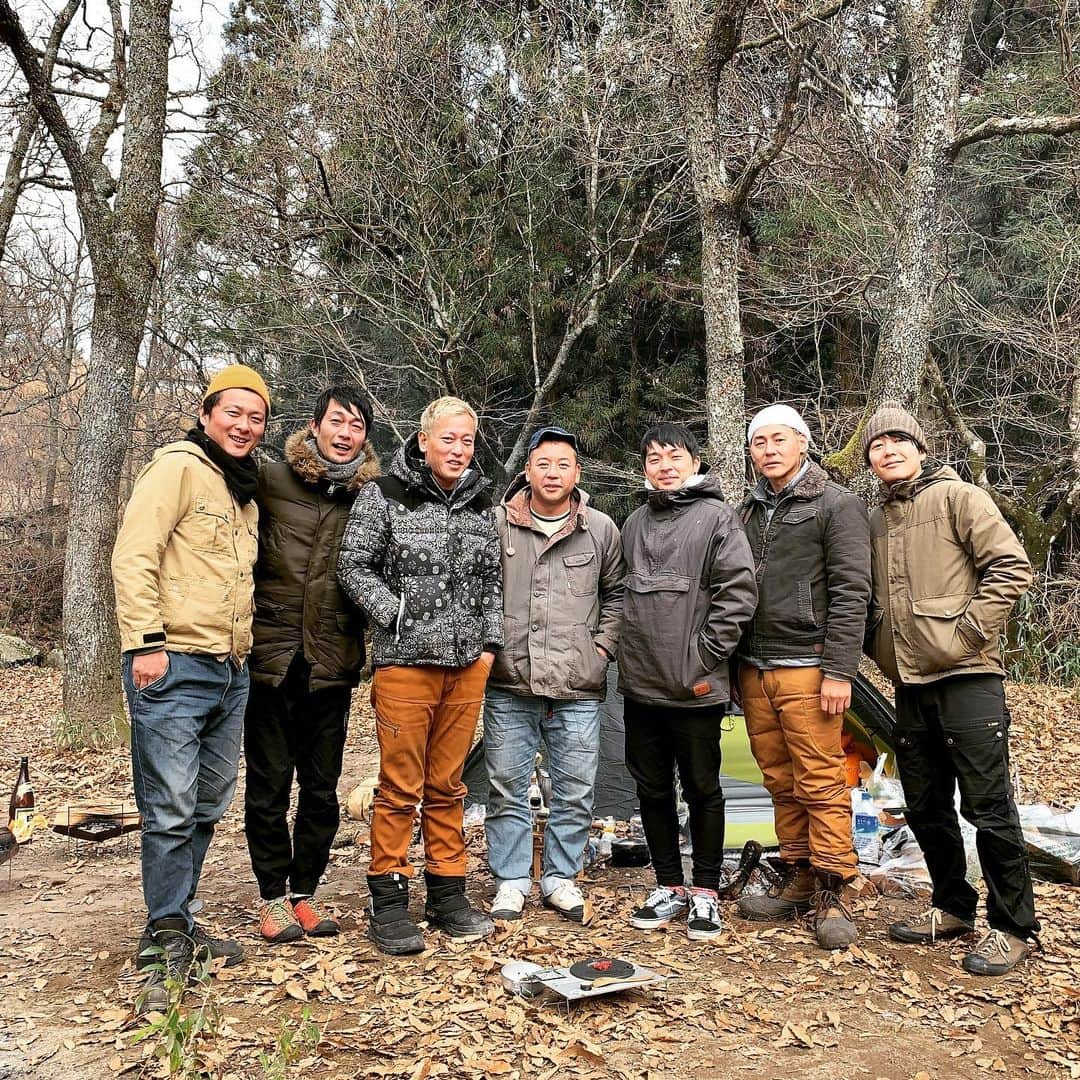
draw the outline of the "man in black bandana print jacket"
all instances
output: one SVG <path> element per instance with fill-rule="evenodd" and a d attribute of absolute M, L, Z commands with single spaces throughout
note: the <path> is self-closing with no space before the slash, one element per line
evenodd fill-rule
<path fill-rule="evenodd" d="M 408 857 L 416 805 L 421 802 L 425 850 L 428 922 L 456 937 L 475 938 L 490 933 L 494 925 L 466 901 L 462 768 L 473 737 L 494 655 L 503 644 L 500 548 L 492 510 L 489 481 L 472 466 L 477 418 L 470 406 L 456 398 L 440 398 L 423 411 L 420 430 L 396 454 L 386 475 L 364 486 L 353 507 L 342 543 L 338 578 L 349 597 L 365 610 L 373 629 L 373 694 L 380 751 L 379 785 L 373 811 L 368 882 L 373 899 L 368 934 L 385 953 L 397 954 L 421 951 L 424 941 L 407 911 L 407 883 L 413 872 Z"/>

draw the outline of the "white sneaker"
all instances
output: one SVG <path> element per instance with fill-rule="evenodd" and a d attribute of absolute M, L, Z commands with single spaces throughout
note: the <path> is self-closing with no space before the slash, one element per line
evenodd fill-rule
<path fill-rule="evenodd" d="M 582 922 L 584 917 L 585 899 L 580 889 L 573 882 L 565 882 L 543 898 L 544 905 L 556 911 L 567 919 L 578 922 Z"/>
<path fill-rule="evenodd" d="M 506 920 L 520 920 L 526 898 L 525 894 L 505 881 L 499 888 L 492 903 L 490 914 L 493 919 Z"/>
<path fill-rule="evenodd" d="M 717 894 L 707 890 L 691 890 L 687 927 L 687 932 L 689 940 L 709 940 L 721 934 L 722 927 Z"/>

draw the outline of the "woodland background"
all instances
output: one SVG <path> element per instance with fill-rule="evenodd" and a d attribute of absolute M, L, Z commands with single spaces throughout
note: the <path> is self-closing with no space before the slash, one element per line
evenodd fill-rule
<path fill-rule="evenodd" d="M 226 362 L 248 362 L 267 374 L 276 403 L 265 452 L 278 451 L 328 378 L 357 380 L 376 402 L 375 444 L 385 455 L 412 431 L 423 403 L 447 391 L 469 399 L 481 413 L 480 463 L 502 485 L 522 463 L 527 430 L 554 420 L 581 432 L 587 489 L 619 521 L 634 504 L 640 433 L 659 418 L 687 422 L 734 499 L 746 483 L 744 420 L 760 406 L 783 399 L 804 410 L 828 466 L 870 498 L 874 490 L 852 447 L 867 412 L 888 395 L 919 411 L 939 454 L 992 493 L 1030 551 L 1040 578 L 1013 621 L 1012 674 L 1059 684 L 1080 680 L 1080 7 L 1076 0 L 518 0 L 503 3 L 402 0 L 238 0 L 207 48 L 208 9 L 167 0 L 0 1 L 0 612 L 0 624 L 63 643 L 67 664 L 57 738 L 72 745 L 109 742 L 121 713 L 108 560 L 119 508 L 152 449 L 187 429 L 207 375 Z"/>

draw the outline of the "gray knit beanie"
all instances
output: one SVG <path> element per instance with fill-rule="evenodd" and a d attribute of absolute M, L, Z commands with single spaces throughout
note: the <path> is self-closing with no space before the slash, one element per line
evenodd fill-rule
<path fill-rule="evenodd" d="M 924 453 L 928 452 L 926 435 L 916 418 L 895 401 L 884 401 L 878 409 L 873 413 L 862 434 L 861 445 L 864 461 L 869 465 L 869 448 L 873 440 L 884 434 L 895 433 L 907 436 Z"/>

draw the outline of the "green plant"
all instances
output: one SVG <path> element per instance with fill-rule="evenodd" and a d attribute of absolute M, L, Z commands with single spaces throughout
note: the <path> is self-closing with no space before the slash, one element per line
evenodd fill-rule
<path fill-rule="evenodd" d="M 1080 602 L 1077 598 L 1076 582 L 1068 579 L 1039 578 L 1017 606 L 1010 624 L 1006 657 L 1009 677 L 1017 681 L 1038 682 L 1062 686 L 1080 686 Z"/>
<path fill-rule="evenodd" d="M 169 974 L 162 960 L 146 969 L 165 974 L 164 984 L 168 993 L 168 1006 L 164 1012 L 155 1016 L 136 1032 L 132 1040 L 133 1045 L 153 1039 L 157 1041 L 152 1052 L 154 1057 L 164 1062 L 170 1075 L 192 1080 L 209 1076 L 213 1073 L 203 1057 L 204 1044 L 217 1036 L 221 1022 L 221 1010 L 213 996 L 210 974 L 210 958 L 194 961 L 187 979 L 178 979 Z M 199 996 L 197 1006 L 185 1010 L 182 1006 L 184 995 L 189 990 Z"/>
<path fill-rule="evenodd" d="M 306 1052 L 315 1050 L 321 1038 L 321 1032 L 317 1023 L 312 1020 L 309 1008 L 304 1006 L 298 1023 L 290 1018 L 284 1022 L 273 1050 L 261 1052 L 258 1059 L 267 1080 L 283 1080 L 291 1066 L 297 1063 Z"/>

